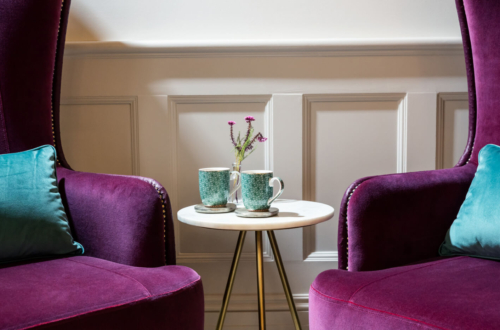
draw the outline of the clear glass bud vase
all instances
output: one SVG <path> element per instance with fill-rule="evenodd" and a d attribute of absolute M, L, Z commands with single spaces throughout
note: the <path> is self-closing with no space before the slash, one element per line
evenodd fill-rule
<path fill-rule="evenodd" d="M 242 204 L 242 197 L 241 186 L 237 191 L 228 198 L 228 202 L 233 204 L 240 205 Z M 240 182 L 240 176 L 235 175 L 231 175 L 230 180 L 230 191 L 233 191 L 234 187 L 236 187 Z M 232 171 L 236 171 L 241 173 L 241 164 L 237 164 L 236 162 L 232 164 Z"/>

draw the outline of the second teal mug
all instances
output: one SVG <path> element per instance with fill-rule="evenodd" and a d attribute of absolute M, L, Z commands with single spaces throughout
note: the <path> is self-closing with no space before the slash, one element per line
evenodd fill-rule
<path fill-rule="evenodd" d="M 231 172 L 229 168 L 204 168 L 199 170 L 199 185 L 200 195 L 203 205 L 210 208 L 226 207 L 228 197 L 235 193 L 239 189 L 240 185 L 236 186 L 232 191 L 229 191 L 230 177 L 233 174 L 240 175 L 240 173 L 235 171 Z"/>
<path fill-rule="evenodd" d="M 259 211 L 263 212 L 268 211 L 272 203 L 283 193 L 284 187 L 284 182 L 278 177 L 273 177 L 273 172 L 265 170 L 256 170 L 254 171 L 243 171 L 241 175 L 243 203 L 246 209 L 250 211 Z M 278 181 L 280 185 L 279 192 L 273 197 L 273 181 Z"/>

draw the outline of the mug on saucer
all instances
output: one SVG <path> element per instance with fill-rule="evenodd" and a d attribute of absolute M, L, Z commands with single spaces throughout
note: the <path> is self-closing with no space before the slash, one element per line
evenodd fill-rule
<path fill-rule="evenodd" d="M 203 168 L 199 170 L 199 187 L 200 195 L 203 205 L 209 208 L 218 208 L 227 206 L 227 199 L 240 188 L 241 184 L 239 184 L 230 191 L 229 192 L 230 180 L 230 176 L 233 174 L 240 175 L 240 173 L 236 171 L 231 172 L 229 168 Z"/>
<path fill-rule="evenodd" d="M 251 170 L 241 172 L 242 191 L 243 203 L 247 210 L 257 212 L 267 212 L 274 201 L 283 194 L 284 187 L 284 183 L 282 179 L 278 177 L 274 177 L 272 171 L 264 170 Z M 280 185 L 280 188 L 277 194 L 273 197 L 273 181 L 278 181 Z"/>

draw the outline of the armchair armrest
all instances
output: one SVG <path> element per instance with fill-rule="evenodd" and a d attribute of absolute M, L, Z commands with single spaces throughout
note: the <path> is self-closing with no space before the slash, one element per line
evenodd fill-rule
<path fill-rule="evenodd" d="M 171 210 L 169 198 L 164 188 L 154 180 L 140 177 L 77 172 L 58 166 L 57 173 L 61 195 L 75 239 L 84 246 L 86 255 L 104 259 L 127 265 L 146 267 L 154 267 L 169 264 L 175 264 L 174 234 Z"/>
<path fill-rule="evenodd" d="M 438 257 L 438 249 L 456 216 L 465 197 L 477 167 L 471 163 L 465 166 L 449 169 L 378 176 L 363 178 L 356 181 L 347 190 L 342 201 L 339 216 L 339 235 L 338 239 L 339 259 L 339 268 L 354 271 L 376 270 L 408 264 L 431 258 Z"/>

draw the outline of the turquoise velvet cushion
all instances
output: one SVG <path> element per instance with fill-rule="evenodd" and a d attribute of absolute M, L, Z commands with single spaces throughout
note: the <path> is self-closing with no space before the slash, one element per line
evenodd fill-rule
<path fill-rule="evenodd" d="M 462 255 L 492 259 L 500 259 L 500 146 L 489 144 L 482 148 L 479 154 L 479 162 L 477 170 L 468 192 L 456 218 L 452 224 L 446 235 L 445 240 L 440 247 L 439 254 L 443 256 Z"/>
<path fill-rule="evenodd" d="M 27 151 L 0 155 L 0 263 L 28 259 L 54 256 L 83 254 L 83 247 L 73 240 L 67 218 L 58 189 L 55 169 L 56 163 L 56 152 L 54 147 L 46 145 Z"/>

